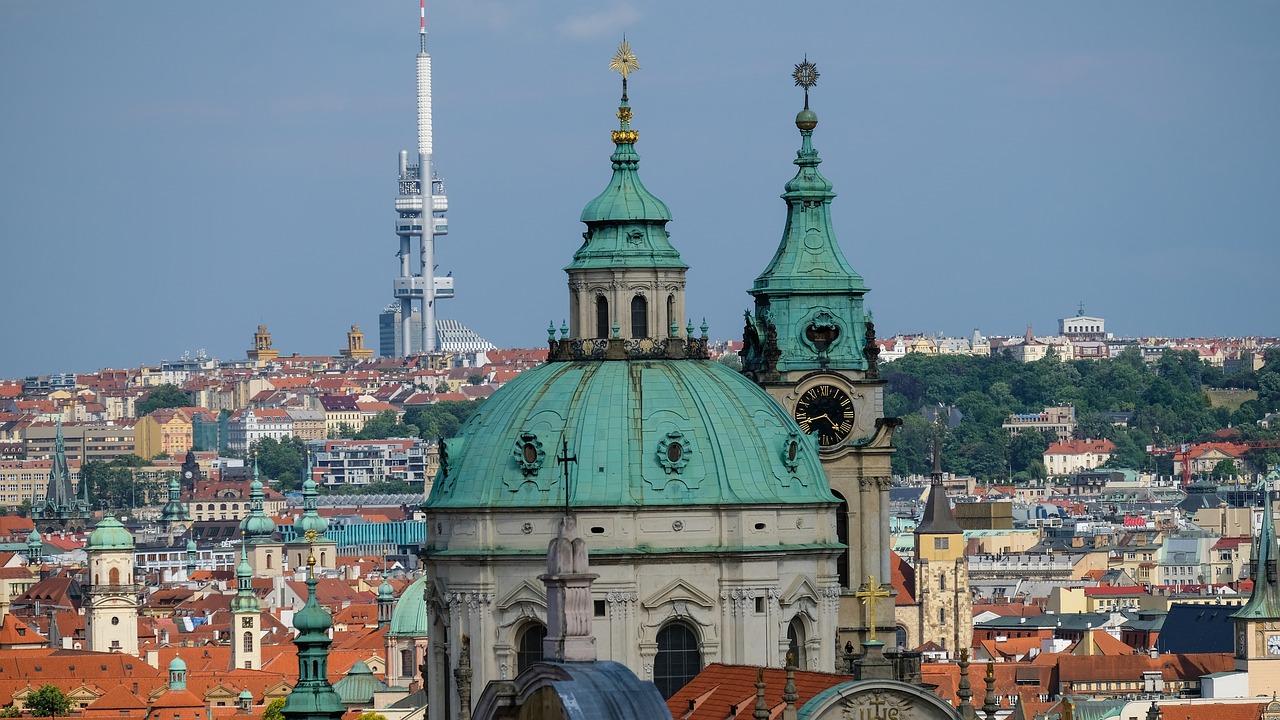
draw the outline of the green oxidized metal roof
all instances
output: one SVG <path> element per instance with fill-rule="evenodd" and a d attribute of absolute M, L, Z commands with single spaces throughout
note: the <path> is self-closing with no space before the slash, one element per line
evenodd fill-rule
<path fill-rule="evenodd" d="M 108 516 L 102 519 L 88 538 L 87 550 L 133 549 L 134 545 L 133 537 L 128 531 L 116 518 Z"/>
<path fill-rule="evenodd" d="M 565 473 L 556 460 L 567 438 L 569 454 L 578 458 L 570 468 L 571 503 L 578 507 L 618 507 L 741 504 L 822 503 L 833 500 L 813 442 L 768 394 L 742 375 L 717 362 L 704 360 L 556 361 L 522 373 L 495 393 L 461 430 L 457 438 L 446 441 L 447 471 L 439 475 L 423 508 L 551 508 L 565 505 Z M 791 442 L 797 448 L 794 460 L 786 458 Z"/>
<path fill-rule="evenodd" d="M 427 638 L 429 625 L 425 595 L 427 577 L 424 575 L 409 585 L 401 595 L 393 611 L 387 632 L 389 636 Z"/>
<path fill-rule="evenodd" d="M 346 676 L 339 680 L 333 687 L 344 704 L 372 703 L 375 692 L 384 691 L 388 689 L 387 685 L 375 677 L 370 667 L 363 660 L 357 660 Z"/>
<path fill-rule="evenodd" d="M 1238 611 L 1232 615 L 1233 618 L 1256 620 L 1280 620 L 1280 575 L 1275 568 L 1280 559 L 1280 546 L 1277 542 L 1274 520 L 1272 513 L 1273 507 L 1269 490 L 1264 490 L 1262 521 L 1256 553 L 1256 571 L 1252 576 L 1254 586 L 1248 602 Z M 1275 479 L 1276 472 L 1272 472 L 1268 478 L 1267 488 L 1271 487 L 1271 480 Z"/>
<path fill-rule="evenodd" d="M 630 128 L 631 111 L 627 100 L 624 79 L 624 91 L 618 114 L 621 122 L 619 131 L 614 131 L 615 150 L 611 157 L 613 173 L 609 185 L 583 209 L 581 220 L 588 225 L 583 244 L 574 255 L 573 260 L 565 269 L 632 267 L 659 267 L 686 268 L 677 250 L 670 244 L 665 226 L 671 218 L 669 207 L 645 188 L 638 174 L 639 157 L 634 146 L 638 133 Z"/>
<path fill-rule="evenodd" d="M 782 197 L 789 207 L 782 241 L 770 263 L 756 280 L 752 294 L 773 293 L 865 293 L 867 289 L 861 276 L 853 270 L 836 242 L 830 214 L 830 201 L 836 197 L 831 184 L 817 169 L 821 161 L 811 142 L 813 127 L 806 124 L 801 130 L 802 146 L 794 162 L 799 168 L 797 174 L 786 185 Z M 798 127 L 805 118 L 816 125 L 816 115 L 806 108 L 797 118 Z M 806 112 L 812 117 L 804 118 Z"/>

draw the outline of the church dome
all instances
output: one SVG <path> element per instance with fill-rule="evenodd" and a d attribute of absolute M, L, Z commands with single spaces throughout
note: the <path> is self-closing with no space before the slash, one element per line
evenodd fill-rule
<path fill-rule="evenodd" d="M 318 488 L 314 480 L 309 478 L 303 483 L 304 513 L 294 523 L 295 533 L 300 540 L 304 538 L 309 531 L 313 531 L 319 535 L 324 535 L 328 527 L 328 520 L 318 514 L 316 510 L 314 498 L 318 495 Z"/>
<path fill-rule="evenodd" d="M 325 633 L 332 625 L 331 615 L 321 607 L 316 600 L 313 586 L 307 601 L 303 608 L 297 612 L 294 618 L 294 627 L 298 630 L 300 635 L 310 633 Z"/>
<path fill-rule="evenodd" d="M 489 508 L 553 508 L 565 506 L 564 465 L 557 462 L 565 439 L 575 461 L 570 469 L 571 504 L 578 507 L 620 507 L 834 502 L 811 436 L 804 435 L 776 401 L 748 379 L 720 363 L 707 360 L 554 361 L 524 372 L 496 392 L 445 447 L 446 463 L 425 506 L 432 509 Z"/>
<path fill-rule="evenodd" d="M 429 625 L 425 595 L 427 578 L 425 575 L 409 585 L 404 591 L 394 609 L 387 632 L 389 636 L 408 637 L 427 637 Z"/>
<path fill-rule="evenodd" d="M 263 513 L 263 484 L 255 477 L 251 484 L 251 512 L 241 522 L 239 527 L 242 533 L 250 543 L 268 541 L 272 538 L 276 528 L 274 521 Z"/>
<path fill-rule="evenodd" d="M 98 523 L 96 527 L 89 537 L 86 549 L 91 551 L 95 550 L 134 549 L 134 541 L 132 536 L 128 531 L 116 518 L 108 516 Z"/>

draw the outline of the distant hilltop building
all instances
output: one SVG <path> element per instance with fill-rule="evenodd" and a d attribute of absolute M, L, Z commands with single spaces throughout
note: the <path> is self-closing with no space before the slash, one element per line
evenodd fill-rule
<path fill-rule="evenodd" d="M 279 352 L 272 348 L 272 341 L 271 336 L 265 325 L 259 325 L 253 337 L 253 346 L 247 353 L 247 358 L 253 362 L 264 363 L 279 358 Z"/>
<path fill-rule="evenodd" d="M 1070 406 L 1045 407 L 1040 413 L 1022 413 L 1010 415 L 1002 425 L 1002 429 L 1008 430 L 1012 436 L 1023 430 L 1053 430 L 1062 441 L 1072 437 L 1077 427 L 1074 408 Z"/>
<path fill-rule="evenodd" d="M 1081 303 L 1077 316 L 1059 319 L 1059 335 L 1063 336 L 1073 342 L 1101 342 L 1107 340 L 1108 336 L 1105 330 L 1105 319 L 1084 315 L 1083 306 Z"/>

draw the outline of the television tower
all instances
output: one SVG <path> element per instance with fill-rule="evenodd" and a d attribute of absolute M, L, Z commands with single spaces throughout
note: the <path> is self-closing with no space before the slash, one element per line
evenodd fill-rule
<path fill-rule="evenodd" d="M 399 152 L 399 190 L 395 200 L 396 230 L 399 240 L 399 274 L 394 281 L 394 298 L 399 302 L 400 320 L 397 354 L 405 357 L 415 352 L 432 353 L 437 351 L 435 300 L 454 297 L 453 276 L 439 277 L 435 276 L 434 237 L 447 234 L 447 202 L 442 181 L 434 174 L 432 163 L 431 58 L 426 50 L 425 0 L 420 0 L 420 49 L 416 59 L 417 83 L 417 119 L 418 141 L 416 165 L 410 164 L 408 150 Z M 413 343 L 413 306 L 416 299 L 420 304 L 420 344 Z M 419 239 L 419 268 L 415 275 L 411 265 L 414 237 Z"/>

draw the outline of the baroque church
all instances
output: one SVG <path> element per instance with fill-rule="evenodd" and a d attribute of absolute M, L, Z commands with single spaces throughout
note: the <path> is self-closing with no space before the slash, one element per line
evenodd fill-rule
<path fill-rule="evenodd" d="M 807 99 L 818 73 L 808 61 L 796 67 L 795 81 L 805 90 L 805 108 L 795 117 L 800 136 L 796 175 L 785 185 L 785 227 L 778 249 L 750 290 L 756 305 L 746 322 L 742 374 L 708 358 L 707 329 L 686 321 L 685 265 L 666 228 L 671 211 L 641 183 L 626 75 L 640 68 L 625 40 L 611 64 L 623 77 L 609 184 L 581 213 L 586 230 L 568 265 L 568 322 L 548 329 L 549 359 L 501 388 L 441 450 L 441 470 L 424 505 L 429 534 L 422 550 L 428 643 L 424 660 L 430 719 L 462 717 L 489 681 L 513 679 L 564 640 L 549 634 L 547 592 L 540 581 L 547 546 L 566 517 L 572 517 L 592 556 L 591 633 L 598 658 L 619 662 L 669 698 L 710 662 L 783 668 L 790 657 L 800 669 L 834 671 L 844 648 L 895 632 L 889 557 L 888 504 L 894 419 L 883 418 L 883 385 L 877 375 L 874 327 L 862 304 L 867 287 L 839 249 L 831 220 L 832 185 L 821 174 L 813 138 L 818 120 Z"/>

